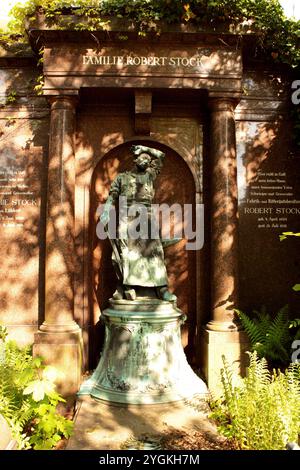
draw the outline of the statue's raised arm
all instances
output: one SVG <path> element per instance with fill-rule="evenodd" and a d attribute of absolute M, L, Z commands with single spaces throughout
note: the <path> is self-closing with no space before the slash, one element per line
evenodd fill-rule
<path fill-rule="evenodd" d="M 152 175 L 153 179 L 155 179 L 159 174 L 163 165 L 165 155 L 162 151 L 145 146 L 141 145 L 135 145 L 131 147 L 131 151 L 132 151 L 135 157 L 137 157 L 142 154 L 146 154 L 150 156 L 151 157 L 151 161 L 146 171 L 150 174 Z"/>

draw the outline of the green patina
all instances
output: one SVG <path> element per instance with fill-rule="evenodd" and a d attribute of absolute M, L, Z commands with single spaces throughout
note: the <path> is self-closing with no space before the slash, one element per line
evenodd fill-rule
<path fill-rule="evenodd" d="M 150 237 L 154 233 L 159 234 L 158 223 L 153 215 L 152 204 L 155 193 L 154 184 L 162 166 L 165 154 L 159 150 L 141 145 L 132 146 L 135 164 L 132 170 L 119 174 L 111 185 L 108 198 L 104 207 L 100 220 L 106 229 L 113 249 L 112 258 L 119 284 L 114 296 L 115 299 L 123 298 L 124 293 L 126 298 L 134 300 L 137 294 L 135 287 L 143 287 L 158 288 L 158 295 L 165 300 L 175 301 L 176 297 L 167 290 L 167 273 L 164 260 L 163 244 L 160 237 Z M 113 207 L 119 210 L 118 234 L 112 233 L 110 229 L 110 212 Z M 143 226 L 143 230 L 137 229 L 137 223 Z M 124 216 L 120 215 L 122 209 L 127 211 Z M 126 206 L 120 209 L 121 204 Z"/>

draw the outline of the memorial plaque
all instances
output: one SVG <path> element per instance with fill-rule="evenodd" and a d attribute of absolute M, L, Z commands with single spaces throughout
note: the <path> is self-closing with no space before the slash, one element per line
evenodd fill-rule
<path fill-rule="evenodd" d="M 28 209 L 38 206 L 37 193 L 36 187 L 32 186 L 28 177 L 24 160 L 21 154 L 19 158 L 9 151 L 3 152 L 0 158 L 0 226 L 6 229 L 23 228 L 28 214 Z"/>
<path fill-rule="evenodd" d="M 187 44 L 183 47 L 181 42 L 169 40 L 168 42 L 156 43 L 143 43 L 131 40 L 108 45 L 104 44 L 100 47 L 85 47 L 66 44 L 62 46 L 54 44 L 44 49 L 44 57 L 43 68 L 45 76 L 45 82 L 44 89 L 47 94 L 55 94 L 54 90 L 58 88 L 67 90 L 85 87 L 114 87 L 121 88 L 125 87 L 144 88 L 189 88 L 193 89 L 204 88 L 213 90 L 229 88 L 238 92 L 240 91 L 242 72 L 242 60 L 240 50 L 229 46 L 212 46 L 206 47 L 202 45 Z"/>
<path fill-rule="evenodd" d="M 40 204 L 42 180 L 42 146 L 35 146 L 32 142 L 35 138 L 33 131 L 37 130 L 47 138 L 47 133 L 39 121 L 31 121 L 19 119 L 17 114 L 16 118 L 9 121 L 9 126 L 6 119 L 2 119 L 2 138 L 0 142 L 0 238 L 3 255 L 0 264 L 0 290 L 1 322 L 7 326 L 12 336 L 16 338 L 20 343 L 32 343 L 38 320 L 39 268 L 40 249 L 43 234 L 40 215 Z"/>
<path fill-rule="evenodd" d="M 245 204 L 243 208 L 243 215 L 253 216 L 253 226 L 260 230 L 267 229 L 269 230 L 280 229 L 284 231 L 291 229 L 297 220 L 296 216 L 300 216 L 300 198 L 297 199 L 298 193 L 298 189 L 295 184 L 291 169 L 291 165 L 287 165 L 280 171 L 270 171 L 263 169 L 257 170 L 257 176 L 253 182 L 249 184 L 249 188 Z"/>
<path fill-rule="evenodd" d="M 196 75 L 206 75 L 210 74 L 223 77 L 229 75 L 234 77 L 241 73 L 241 57 L 239 51 L 233 48 L 200 47 L 187 45 L 183 51 L 181 46 L 170 44 L 157 46 L 145 44 L 139 44 L 131 42 L 122 47 L 118 44 L 114 46 L 106 46 L 99 49 L 73 48 L 68 47 L 52 49 L 45 49 L 44 58 L 44 71 L 49 74 L 61 71 L 69 71 L 70 63 L 75 68 L 77 74 L 87 74 L 91 72 L 111 75 L 115 74 L 146 75 Z"/>
<path fill-rule="evenodd" d="M 253 308 L 260 308 L 264 305 L 268 307 L 273 315 L 280 307 L 288 303 L 294 316 L 299 312 L 300 298 L 292 289 L 293 285 L 299 282 L 299 265 L 300 261 L 298 239 L 294 237 L 281 242 L 279 236 L 284 232 L 300 232 L 300 190 L 299 157 L 288 154 L 288 143 L 282 130 L 276 128 L 275 123 L 244 123 L 239 126 L 247 129 L 248 133 L 243 141 L 242 133 L 238 132 L 239 194 L 239 209 L 241 292 L 241 302 L 250 313 Z M 250 135 L 255 129 L 255 136 Z"/>

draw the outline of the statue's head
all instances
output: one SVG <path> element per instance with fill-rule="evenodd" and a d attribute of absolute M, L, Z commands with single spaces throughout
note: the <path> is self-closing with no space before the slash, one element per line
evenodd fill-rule
<path fill-rule="evenodd" d="M 134 159 L 135 164 L 140 168 L 140 169 L 145 170 L 150 166 L 152 159 L 150 155 L 144 152 L 140 154 Z"/>
<path fill-rule="evenodd" d="M 130 148 L 133 153 L 134 157 L 134 161 L 138 168 L 145 170 L 153 164 L 153 161 L 164 157 L 164 153 L 156 149 L 155 149 L 141 145 L 134 145 Z"/>

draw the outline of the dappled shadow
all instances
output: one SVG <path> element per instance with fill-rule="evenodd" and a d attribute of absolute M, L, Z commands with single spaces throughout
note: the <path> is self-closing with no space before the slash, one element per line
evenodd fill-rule
<path fill-rule="evenodd" d="M 300 195 L 299 190 L 299 161 L 291 152 L 292 148 L 290 139 L 291 131 L 291 124 L 286 117 L 277 121 L 261 123 L 257 122 L 241 123 L 238 129 L 239 190 L 240 238 L 241 242 L 239 253 L 241 285 L 241 307 L 250 313 L 254 309 L 259 309 L 265 304 L 271 315 L 275 314 L 284 304 L 289 303 L 291 307 L 291 315 L 296 317 L 300 306 L 300 300 L 292 290 L 292 286 L 296 283 L 299 277 L 300 258 L 293 242 L 284 243 L 279 241 L 279 234 L 285 231 L 299 231 L 299 214 L 286 214 L 286 210 L 299 208 Z M 245 240 L 249 241 L 245 250 Z M 280 200 L 287 201 L 280 204 Z"/>
<path fill-rule="evenodd" d="M 89 450 L 95 449 L 116 450 L 131 447 L 135 448 L 145 440 L 157 442 L 159 447 L 161 440 L 166 434 L 176 436 L 179 430 L 184 430 L 191 433 L 198 429 L 202 431 L 210 442 L 220 442 L 221 439 L 214 424 L 208 418 L 209 410 L 207 405 L 199 400 L 190 400 L 194 402 L 175 402 L 166 404 L 145 406 L 107 404 L 85 398 L 80 406 L 75 428 L 75 432 L 68 446 L 68 450 L 76 449 Z M 196 408 L 193 404 L 197 403 Z"/>
<path fill-rule="evenodd" d="M 24 344 L 33 343 L 33 334 L 37 328 L 38 318 L 42 316 L 43 306 L 43 252 L 45 221 L 44 217 L 46 182 L 45 178 L 47 161 L 49 113 L 44 99 L 32 98 L 34 104 L 32 108 L 27 94 L 31 92 L 34 79 L 31 70 L 26 69 L 16 69 L 16 75 L 13 74 L 13 68 L 0 77 L 5 81 L 1 84 L 9 89 L 14 86 L 17 94 L 16 102 L 2 108 L 0 115 L 0 157 L 1 177 L 0 192 L 1 208 L 0 220 L 2 255 L 0 265 L 1 281 L 0 285 L 1 307 L 0 322 L 8 326 L 11 336 Z"/>
<path fill-rule="evenodd" d="M 76 426 L 81 432 L 80 436 L 76 432 L 72 445 L 87 449 L 96 444 L 98 437 L 101 448 L 107 444 L 116 448 L 121 444 L 121 434 L 125 434 L 124 440 L 129 437 L 139 438 L 143 432 L 157 435 L 163 428 L 173 424 L 180 427 L 182 423 L 194 425 L 198 417 L 201 425 L 205 419 L 200 413 L 194 412 L 189 415 L 189 409 L 183 401 L 191 399 L 197 394 L 202 405 L 208 393 L 203 383 L 193 372 L 186 360 L 181 342 L 180 327 L 182 320 L 180 313 L 168 302 L 141 300 L 133 301 L 111 301 L 109 310 L 104 313 L 107 331 L 105 347 L 99 365 L 91 378 L 83 384 L 79 394 L 89 394 L 94 398 L 103 398 L 105 403 L 85 399 Z M 114 402 L 120 402 L 119 407 L 111 406 Z"/>
<path fill-rule="evenodd" d="M 211 267 L 211 305 L 213 320 L 224 324 L 225 328 L 236 328 L 233 324 L 234 308 L 237 308 L 238 292 L 237 246 L 238 240 L 238 210 L 237 205 L 238 191 L 236 177 L 237 172 L 236 163 L 235 125 L 234 114 L 234 102 L 225 100 L 211 100 L 211 106 L 212 112 L 210 122 L 210 178 L 211 184 L 209 189 L 210 197 L 210 221 L 211 231 L 210 235 L 211 245 L 210 259 Z"/>

